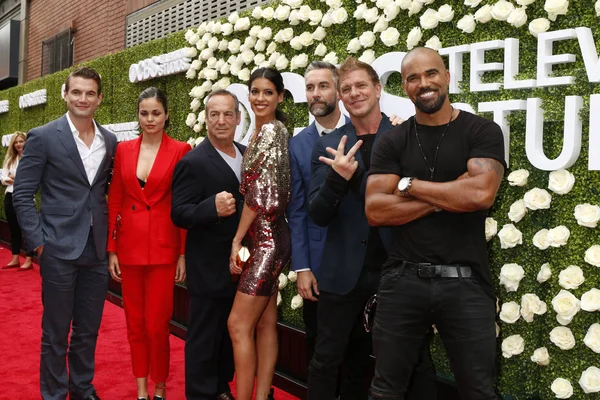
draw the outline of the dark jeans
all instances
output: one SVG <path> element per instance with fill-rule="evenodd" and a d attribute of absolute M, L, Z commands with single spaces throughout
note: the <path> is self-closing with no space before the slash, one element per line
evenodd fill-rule
<path fill-rule="evenodd" d="M 365 331 L 362 325 L 362 315 L 366 302 L 377 290 L 381 271 L 375 270 L 363 270 L 358 282 L 352 291 L 345 295 L 341 295 L 321 291 L 318 309 L 318 332 L 315 352 L 309 367 L 308 394 L 308 400 L 331 400 L 335 398 L 335 393 L 338 371 L 344 357 L 352 359 L 345 360 L 344 366 L 351 364 L 348 378 L 344 377 L 340 393 L 340 399 L 347 399 L 366 400 L 368 396 L 368 364 L 372 346 L 371 335 Z M 419 369 L 427 378 L 419 380 L 424 386 L 415 387 L 415 399 L 434 399 L 438 396 L 435 387 L 435 378 L 430 358 L 425 356 L 422 362 L 430 365 Z M 346 348 L 351 341 L 350 351 L 345 355 Z M 354 385 L 345 385 L 346 380 L 354 383 Z"/>
<path fill-rule="evenodd" d="M 221 393 L 229 392 L 229 382 L 233 380 L 234 370 L 233 352 L 232 345 L 227 326 L 227 322 L 233 303 L 233 297 L 213 298 L 190 296 L 190 304 L 189 319 L 185 347 L 185 386 L 186 400 L 213 400 Z"/>
<path fill-rule="evenodd" d="M 410 376 L 419 357 L 419 349 L 432 324 L 436 326 L 446 349 L 462 400 L 498 400 L 494 390 L 496 344 L 495 323 L 495 302 L 485 291 L 475 278 L 420 278 L 415 270 L 398 266 L 388 270 L 383 274 L 378 294 L 378 305 L 373 332 L 373 340 L 376 364 L 371 391 L 374 399 L 397 400 L 405 399 Z"/>
<path fill-rule="evenodd" d="M 12 202 L 12 193 L 5 193 L 4 203 L 4 207 L 7 220 L 10 229 L 11 239 L 12 255 L 19 255 L 22 243 L 22 232 L 15 213 Z M 26 256 L 31 258 L 34 254 L 33 251 L 26 251 Z"/>
<path fill-rule="evenodd" d="M 65 400 L 69 391 L 71 400 L 79 400 L 91 395 L 94 391 L 93 382 L 95 361 L 94 356 L 109 278 L 106 260 L 98 260 L 91 231 L 86 246 L 79 258 L 75 260 L 62 260 L 44 251 L 40 258 L 40 269 L 42 280 L 42 300 L 43 304 L 41 358 L 40 363 L 40 385 L 42 400 Z M 68 355 L 69 368 L 67 373 L 66 359 Z"/>

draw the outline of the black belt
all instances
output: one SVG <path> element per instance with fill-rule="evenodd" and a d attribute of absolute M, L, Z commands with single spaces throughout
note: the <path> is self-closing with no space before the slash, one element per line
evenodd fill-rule
<path fill-rule="evenodd" d="M 415 263 L 403 261 L 405 270 L 413 271 L 416 272 L 419 277 L 426 278 L 470 278 L 472 274 L 472 270 L 471 267 L 458 265 L 436 265 L 425 263 Z"/>

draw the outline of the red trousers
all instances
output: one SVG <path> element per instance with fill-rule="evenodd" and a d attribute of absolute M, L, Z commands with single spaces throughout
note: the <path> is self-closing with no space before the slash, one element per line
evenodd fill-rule
<path fill-rule="evenodd" d="M 169 323 L 171 319 L 173 310 L 173 290 L 176 265 L 152 265 L 148 266 L 128 265 L 120 265 L 122 277 L 122 294 L 126 319 L 128 338 L 131 350 L 133 374 L 137 378 L 143 378 L 149 375 L 154 382 L 165 382 L 169 373 L 170 354 L 169 337 Z"/>

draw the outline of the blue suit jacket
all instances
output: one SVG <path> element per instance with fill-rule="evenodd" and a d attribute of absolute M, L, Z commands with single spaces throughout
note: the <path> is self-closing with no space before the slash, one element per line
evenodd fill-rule
<path fill-rule="evenodd" d="M 347 136 L 345 153 L 357 142 L 357 136 L 353 125 L 349 123 L 318 140 L 313 150 L 311 158 L 311 181 L 308 210 L 311 218 L 316 224 L 328 228 L 319 276 L 319 289 L 324 291 L 342 295 L 349 293 L 357 283 L 363 267 L 368 241 L 370 227 L 365 214 L 365 193 L 367 174 L 366 172 L 355 191 L 348 183 L 343 192 L 333 189 L 332 176 L 337 174 L 327 165 L 319 161 L 319 156 L 332 157 L 325 151 L 326 147 L 336 148 L 343 135 Z M 384 246 L 389 251 L 392 241 L 392 234 L 390 228 L 378 228 Z M 382 133 L 393 128 L 388 118 L 383 112 L 375 141 L 379 139 Z M 365 168 L 360 151 L 355 155 L 361 169 Z"/>
<path fill-rule="evenodd" d="M 314 122 L 290 139 L 289 146 L 291 173 L 291 196 L 287 210 L 287 216 L 292 238 L 292 258 L 291 267 L 292 271 L 309 268 L 317 279 L 327 232 L 327 228 L 316 225 L 308 216 L 308 192 L 310 188 L 311 176 L 311 156 L 313 148 L 320 136 Z M 346 123 L 350 122 L 349 118 L 345 117 Z"/>

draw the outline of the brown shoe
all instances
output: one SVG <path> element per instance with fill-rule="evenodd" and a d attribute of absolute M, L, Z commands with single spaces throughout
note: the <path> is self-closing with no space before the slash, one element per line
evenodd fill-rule
<path fill-rule="evenodd" d="M 235 398 L 232 394 L 231 392 L 220 393 L 216 398 L 218 400 L 235 400 Z"/>

